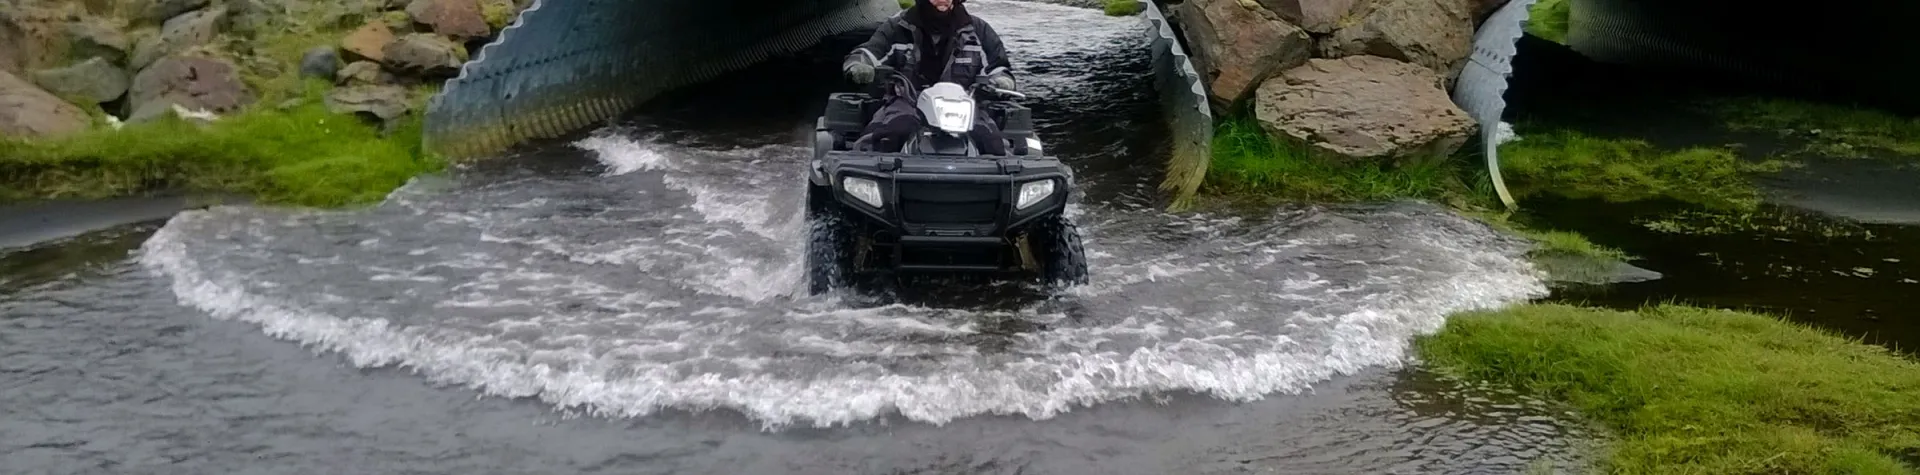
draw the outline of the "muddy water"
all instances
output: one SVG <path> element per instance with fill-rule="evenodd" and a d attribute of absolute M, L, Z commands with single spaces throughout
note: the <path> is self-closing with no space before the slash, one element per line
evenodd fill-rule
<path fill-rule="evenodd" d="M 834 53 L 783 61 L 659 104 L 631 121 L 533 149 L 512 160 L 417 181 L 371 209 L 323 212 L 226 205 L 5 254 L 0 295 L 0 398 L 13 407 L 0 415 L 0 465 L 30 473 L 919 473 L 1514 473 L 1537 461 L 1566 461 L 1580 433 L 1544 405 L 1487 390 L 1459 389 L 1402 366 L 1411 335 L 1438 329 L 1446 313 L 1545 295 L 1539 275 L 1521 259 L 1521 243 L 1425 204 L 1288 209 L 1253 216 L 1167 215 L 1149 206 L 1158 143 L 1141 21 L 1059 6 L 977 0 L 969 4 L 1007 36 L 1051 148 L 1078 166 L 1086 189 L 1071 212 L 1085 229 L 1094 282 L 1055 294 L 1024 288 L 946 288 L 854 298 L 800 293 L 802 131 L 824 93 L 838 87 Z M 808 95 L 772 94 L 795 79 Z"/>

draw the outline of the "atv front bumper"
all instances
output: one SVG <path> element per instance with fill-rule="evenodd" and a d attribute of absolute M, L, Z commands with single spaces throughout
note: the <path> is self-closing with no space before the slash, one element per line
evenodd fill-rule
<path fill-rule="evenodd" d="M 990 271 L 1007 270 L 1002 252 L 1014 245 L 1017 232 L 1037 219 L 1063 211 L 1072 186 L 1068 173 L 1056 159 L 1017 157 L 981 158 L 933 158 L 894 154 L 858 152 L 831 152 L 812 171 L 812 183 L 832 192 L 833 201 L 849 214 L 862 216 L 866 232 L 860 233 L 876 244 L 893 246 L 895 268 L 902 270 L 944 270 Z"/>

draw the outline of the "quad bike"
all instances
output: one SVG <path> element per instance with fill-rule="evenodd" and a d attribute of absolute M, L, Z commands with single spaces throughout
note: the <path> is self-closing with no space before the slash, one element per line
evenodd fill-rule
<path fill-rule="evenodd" d="M 869 92 L 830 93 L 826 111 L 817 121 L 805 208 L 811 233 L 807 253 L 811 292 L 817 295 L 848 284 L 854 277 L 876 273 L 955 272 L 1033 279 L 1050 286 L 1081 285 L 1089 280 L 1079 229 L 1063 214 L 1073 185 L 1070 169 L 1054 157 L 1045 156 L 1041 142 L 1033 136 L 1030 109 L 1004 98 L 1025 98 L 1017 92 L 996 89 L 979 80 L 971 92 L 952 82 L 936 83 L 917 94 L 921 127 L 894 154 L 868 150 L 862 131 L 881 106 L 885 80 L 876 80 Z M 1007 138 L 1009 155 L 981 155 L 968 136 L 977 113 L 987 113 Z M 880 65 L 875 78 L 905 81 L 893 69 Z"/>

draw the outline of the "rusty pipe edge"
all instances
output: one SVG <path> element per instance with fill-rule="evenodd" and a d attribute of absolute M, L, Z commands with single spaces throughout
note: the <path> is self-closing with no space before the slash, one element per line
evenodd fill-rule
<path fill-rule="evenodd" d="M 1152 51 L 1155 82 L 1172 136 L 1172 147 L 1160 191 L 1170 194 L 1169 211 L 1185 210 L 1191 206 L 1210 164 L 1214 127 L 1212 111 L 1202 77 L 1197 71 L 1180 38 L 1172 28 L 1171 21 L 1153 0 L 1139 0 L 1143 7 L 1143 15 L 1149 23 L 1148 34 Z"/>
<path fill-rule="evenodd" d="M 1508 88 L 1508 79 L 1513 72 L 1512 61 L 1517 54 L 1517 42 L 1523 34 L 1530 17 L 1530 10 L 1537 0 L 1512 0 L 1498 9 L 1476 28 L 1472 52 L 1452 91 L 1452 100 L 1477 122 L 1481 137 L 1482 149 L 1489 176 L 1501 202 L 1510 209 L 1517 207 L 1501 175 L 1498 158 L 1497 138 L 1506 103 L 1503 96 Z"/>

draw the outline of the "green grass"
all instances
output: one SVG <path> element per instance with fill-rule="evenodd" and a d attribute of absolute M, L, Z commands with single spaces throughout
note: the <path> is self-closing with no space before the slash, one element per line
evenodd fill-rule
<path fill-rule="evenodd" d="M 1264 196 L 1289 200 L 1347 202 L 1414 198 L 1444 200 L 1460 196 L 1468 190 L 1450 161 L 1424 161 L 1397 167 L 1366 163 L 1336 163 L 1310 156 L 1301 145 L 1272 138 L 1253 119 L 1236 117 L 1224 120 L 1217 129 L 1212 145 L 1213 157 L 1205 179 L 1211 193 Z"/>
<path fill-rule="evenodd" d="M 1772 98 L 1730 98 L 1705 102 L 1705 107 L 1726 121 L 1729 129 L 1741 131 L 1772 131 L 1785 136 L 1809 139 L 1812 146 L 1803 151 L 1838 158 L 1859 158 L 1874 150 L 1920 158 L 1920 117 L 1903 117 L 1875 109 L 1828 103 Z"/>
<path fill-rule="evenodd" d="M 169 115 L 159 121 L 130 125 L 120 130 L 100 128 L 53 141 L 0 140 L 0 201 L 46 198 L 97 198 L 134 195 L 157 191 L 235 192 L 252 195 L 264 203 L 330 207 L 375 202 L 417 174 L 439 170 L 445 165 L 439 158 L 423 156 L 419 147 L 422 131 L 418 113 L 407 116 L 391 135 L 382 137 L 377 128 L 357 118 L 328 112 L 320 100 L 326 85 L 309 82 L 303 105 L 286 111 L 263 106 L 202 126 Z"/>
<path fill-rule="evenodd" d="M 1137 14 L 1145 8 L 1136 0 L 1104 0 L 1104 13 L 1111 16 L 1131 16 Z"/>
<path fill-rule="evenodd" d="M 1613 433 L 1602 468 L 1605 473 L 1648 474 L 1909 474 L 1918 472 L 1899 458 L 1920 456 L 1920 364 L 1884 349 L 1762 315 L 1676 306 L 1650 307 L 1634 313 L 1557 305 L 1526 305 L 1495 311 L 1454 315 L 1440 333 L 1417 340 L 1418 353 L 1436 370 L 1451 377 L 1501 383 L 1568 404 Z"/>
<path fill-rule="evenodd" d="M 1529 8 L 1529 16 L 1525 31 L 1538 37 L 1557 43 L 1565 44 L 1571 15 L 1571 0 L 1540 0 Z"/>
<path fill-rule="evenodd" d="M 1623 252 L 1592 243 L 1578 233 L 1532 229 L 1509 220 L 1511 212 L 1494 211 L 1491 184 L 1470 157 L 1462 153 L 1444 160 L 1420 161 L 1397 167 L 1368 164 L 1335 163 L 1310 157 L 1299 144 L 1274 139 L 1254 121 L 1241 115 L 1225 119 L 1217 128 L 1203 192 L 1215 201 L 1263 205 L 1276 201 L 1355 202 L 1418 199 L 1441 202 L 1466 215 L 1507 232 L 1531 239 L 1538 244 L 1534 256 L 1563 255 L 1614 260 L 1627 258 Z"/>
<path fill-rule="evenodd" d="M 1574 198 L 1600 198 L 1615 202 L 1661 199 L 1673 199 L 1719 211 L 1747 211 L 1760 206 L 1759 192 L 1749 179 L 1753 173 L 1775 170 L 1786 164 L 1779 162 L 1752 163 L 1740 161 L 1731 149 L 1699 147 L 1676 150 L 1661 150 L 1644 141 L 1600 138 L 1565 129 L 1533 133 L 1523 132 L 1521 140 L 1500 145 L 1500 159 L 1503 176 L 1518 199 L 1531 194 L 1551 193 Z"/>

